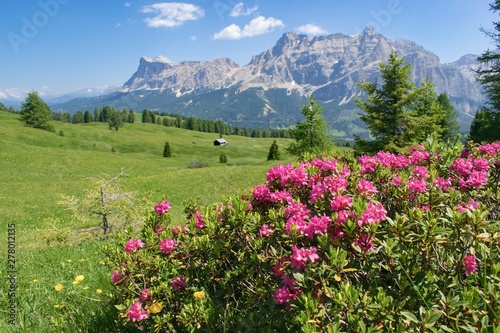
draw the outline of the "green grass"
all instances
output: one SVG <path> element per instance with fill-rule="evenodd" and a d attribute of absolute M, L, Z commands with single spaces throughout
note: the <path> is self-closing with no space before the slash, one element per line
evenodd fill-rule
<path fill-rule="evenodd" d="M 0 258 L 2 262 L 0 270 L 0 332 L 116 332 L 120 329 L 115 324 L 117 317 L 108 295 L 114 288 L 110 285 L 110 270 L 99 262 L 105 259 L 102 248 L 107 242 L 89 241 L 72 245 L 47 245 L 45 236 L 56 230 L 71 230 L 76 233 L 76 229 L 87 226 L 74 221 L 71 213 L 58 203 L 61 195 L 73 195 L 82 199 L 86 189 L 93 188 L 92 179 L 116 175 L 123 169 L 127 173 L 122 190 L 137 192 L 139 196 L 153 191 L 151 200 L 158 201 L 166 195 L 171 203 L 174 221 L 183 222 L 183 199 L 195 199 L 200 206 L 213 203 L 264 182 L 266 171 L 276 163 L 288 163 L 293 159 L 287 156 L 281 161 L 266 162 L 267 153 L 274 139 L 225 136 L 230 145 L 223 147 L 213 147 L 213 142 L 219 135 L 166 127 L 153 124 L 127 124 L 118 131 L 109 130 L 104 123 L 77 124 L 54 123 L 57 133 L 62 129 L 64 136 L 23 126 L 15 114 L 0 112 L 0 222 L 2 226 Z M 7 243 L 7 224 L 16 224 L 16 238 L 16 326 L 6 325 L 9 300 L 8 294 Z M 163 158 L 163 148 L 166 141 L 171 145 L 172 157 Z M 290 141 L 286 139 L 277 139 L 281 154 Z M 204 163 L 208 167 L 193 169 L 187 166 L 194 161 Z M 85 280 L 79 285 L 71 284 L 76 275 L 85 275 Z M 228 164 L 218 163 L 221 150 L 227 155 Z M 53 288 L 59 282 L 65 287 L 59 293 Z M 96 289 L 104 290 L 98 295 Z"/>
<path fill-rule="evenodd" d="M 34 230 L 46 228 L 55 223 L 56 227 L 68 224 L 72 214 L 57 203 L 60 195 L 72 195 L 83 197 L 85 189 L 92 188 L 92 178 L 116 175 L 123 169 L 128 173 L 124 185 L 124 190 L 142 193 L 154 191 L 153 200 L 159 200 L 166 194 L 172 203 L 174 217 L 182 218 L 182 200 L 192 198 L 202 205 L 218 201 L 239 190 L 250 187 L 264 181 L 266 170 L 277 162 L 266 162 L 267 152 L 274 139 L 225 136 L 230 144 L 224 147 L 213 147 L 213 142 L 220 135 L 191 131 L 152 124 L 128 124 L 118 131 L 109 130 L 104 123 L 77 124 L 55 123 L 57 131 L 63 130 L 64 137 L 48 132 L 25 127 L 17 119 L 17 115 L 1 112 L 0 117 L 0 218 L 1 224 L 16 223 L 22 242 L 37 245 L 39 238 L 32 238 Z M 163 158 L 163 148 L 166 141 L 170 143 L 173 155 L 169 158 Z M 208 164 L 207 168 L 191 169 L 187 167 L 193 160 Z M 228 164 L 218 163 L 221 150 L 228 158 Z M 289 140 L 277 139 L 282 151 Z"/>
<path fill-rule="evenodd" d="M 110 270 L 102 263 L 105 259 L 103 248 L 110 242 L 94 240 L 78 241 L 69 245 L 64 243 L 68 233 L 79 234 L 79 229 L 90 226 L 74 220 L 72 213 L 59 204 L 60 195 L 84 197 L 87 189 L 93 188 L 93 179 L 113 176 L 125 169 L 127 176 L 122 185 L 123 190 L 137 192 L 139 198 L 151 192 L 151 201 L 156 202 L 167 196 L 172 205 L 171 212 L 175 223 L 183 224 L 183 200 L 193 199 L 201 206 L 217 202 L 264 182 L 267 169 L 278 163 L 288 163 L 294 159 L 284 154 L 284 147 L 290 143 L 290 139 L 276 139 L 284 160 L 266 162 L 268 151 L 274 139 L 225 136 L 230 145 L 223 147 L 212 146 L 219 135 L 166 127 L 154 124 L 127 124 L 118 131 L 109 130 L 107 124 L 95 123 L 75 125 L 55 122 L 56 132 L 63 131 L 64 136 L 23 126 L 15 114 L 0 112 L 0 223 L 2 227 L 0 242 L 4 247 L 0 251 L 0 332 L 120 332 L 124 330 L 117 323 L 117 314 L 108 295 L 115 290 L 110 282 Z M 9 298 L 8 242 L 8 224 L 15 224 L 15 234 L 16 326 L 7 325 Z M 61 232 L 61 243 L 53 242 L 48 246 L 46 237 Z M 163 158 L 163 150 L 166 140 L 170 145 L 173 157 Z M 72 284 L 76 275 L 85 275 L 85 280 L 76 286 Z M 221 150 L 228 158 L 227 164 L 218 163 Z M 187 168 L 194 162 L 207 165 L 203 168 Z M 60 282 L 64 288 L 58 292 L 53 288 Z M 99 220 L 95 220 L 92 225 L 99 226 Z"/>

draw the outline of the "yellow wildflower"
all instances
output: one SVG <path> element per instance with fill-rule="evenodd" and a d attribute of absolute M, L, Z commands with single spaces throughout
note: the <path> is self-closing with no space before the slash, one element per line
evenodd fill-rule
<path fill-rule="evenodd" d="M 76 285 L 80 283 L 85 279 L 84 275 L 78 275 L 77 277 L 76 275 L 74 282 L 73 280 L 73 285 Z"/>
<path fill-rule="evenodd" d="M 193 295 L 195 299 L 200 300 L 204 298 L 205 296 L 205 292 L 203 291 L 197 291 L 199 292 L 195 292 Z"/>
<path fill-rule="evenodd" d="M 84 290 L 88 290 L 90 288 L 87 286 L 82 289 Z"/>
<path fill-rule="evenodd" d="M 68 263 L 71 263 L 72 261 L 73 260 L 70 259 L 66 260 Z"/>
<path fill-rule="evenodd" d="M 162 303 L 158 303 L 154 302 L 151 306 L 150 305 L 148 309 L 151 314 L 155 314 L 160 312 L 163 308 L 163 307 Z"/>
<path fill-rule="evenodd" d="M 38 281 L 39 280 L 35 279 L 34 278 L 33 283 L 37 283 Z"/>
<path fill-rule="evenodd" d="M 102 261 L 99 261 L 99 263 L 100 265 L 104 265 L 105 264 L 104 261 L 100 260 Z"/>
<path fill-rule="evenodd" d="M 57 292 L 61 291 L 63 289 L 63 285 L 60 283 L 59 283 L 54 287 Z"/>
<path fill-rule="evenodd" d="M 97 294 L 101 294 L 102 293 L 102 289 L 97 289 L 96 292 Z"/>
<path fill-rule="evenodd" d="M 79 259 L 79 262 L 81 262 L 85 261 L 85 259 Z"/>

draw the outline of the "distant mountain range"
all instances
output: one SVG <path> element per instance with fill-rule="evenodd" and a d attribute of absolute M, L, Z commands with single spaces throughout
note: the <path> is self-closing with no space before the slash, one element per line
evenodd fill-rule
<path fill-rule="evenodd" d="M 459 115 L 459 119 L 463 130 L 467 130 L 475 112 L 485 99 L 471 69 L 478 64 L 475 55 L 466 55 L 453 63 L 441 64 L 437 56 L 412 41 L 400 39 L 390 40 L 368 27 L 362 33 L 352 36 L 336 34 L 311 38 L 305 35 L 288 32 L 279 39 L 274 47 L 252 58 L 249 64 L 241 66 L 226 58 L 209 61 L 186 61 L 176 64 L 164 57 L 150 58 L 142 57 L 137 70 L 120 90 L 92 97 L 81 97 L 49 103 L 54 111 L 69 111 L 84 110 L 107 104 L 120 109 L 126 107 L 140 112 L 145 108 L 155 111 L 194 116 L 213 120 L 221 119 L 231 125 L 243 127 L 287 127 L 303 119 L 300 111 L 309 96 L 313 95 L 324 108 L 324 115 L 337 137 L 352 138 L 353 134 L 367 134 L 363 124 L 359 119 L 359 111 L 354 104 L 353 98 L 362 94 L 356 83 L 378 80 L 380 76 L 378 63 L 387 61 L 390 53 L 395 51 L 412 65 L 412 79 L 419 84 L 427 77 L 435 84 L 437 93 L 446 92 Z"/>

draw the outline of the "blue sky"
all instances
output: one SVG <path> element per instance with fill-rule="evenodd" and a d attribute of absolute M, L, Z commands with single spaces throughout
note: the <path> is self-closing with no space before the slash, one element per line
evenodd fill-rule
<path fill-rule="evenodd" d="M 136 70 L 141 56 L 155 57 L 162 55 L 176 63 L 186 60 L 211 60 L 226 56 L 241 65 L 247 64 L 252 57 L 272 47 L 285 31 L 294 31 L 314 35 L 341 33 L 349 35 L 356 34 L 369 25 L 388 38 L 403 38 L 412 40 L 438 55 L 443 63 L 454 61 L 464 54 L 472 53 L 477 54 L 494 47 L 490 39 L 480 32 L 479 27 L 492 28 L 492 21 L 498 20 L 498 15 L 489 11 L 489 0 L 269 0 L 199 0 L 172 2 L 141 0 L 2 0 L 0 14 L 0 98 L 33 90 L 49 95 L 108 85 L 121 86 Z"/>

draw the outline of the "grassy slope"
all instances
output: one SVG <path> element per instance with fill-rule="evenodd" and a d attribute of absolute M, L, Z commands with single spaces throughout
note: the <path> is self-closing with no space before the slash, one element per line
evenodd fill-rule
<path fill-rule="evenodd" d="M 5 245 L 0 254 L 3 268 L 7 262 L 7 224 L 16 223 L 16 282 L 17 326 L 6 325 L 4 320 L 8 310 L 7 283 L 7 271 L 0 267 L 0 332 L 47 332 L 51 331 L 94 332 L 117 331 L 112 322 L 117 319 L 113 306 L 109 304 L 107 293 L 112 291 L 109 272 L 102 262 L 105 258 L 101 248 L 105 243 L 94 241 L 70 247 L 62 245 L 46 247 L 43 235 L 47 229 L 67 226 L 72 218 L 71 214 L 57 203 L 61 194 L 82 197 L 87 189 L 92 188 L 91 178 L 117 174 L 124 168 L 128 175 L 123 190 L 136 191 L 141 195 L 154 190 L 152 200 L 161 200 L 165 194 L 172 203 L 173 217 L 182 223 L 182 201 L 193 197 L 200 205 L 210 204 L 264 181 L 266 170 L 277 162 L 265 162 L 272 139 L 260 139 L 226 135 L 229 145 L 225 147 L 214 147 L 213 142 L 220 135 L 190 131 L 150 124 L 127 124 L 117 132 L 108 129 L 106 124 L 96 123 L 78 125 L 55 123 L 57 132 L 63 131 L 65 136 L 25 127 L 14 114 L 0 112 L 0 224 L 2 228 L 0 243 Z M 162 156 L 165 141 L 170 143 L 173 156 L 167 159 Z M 206 168 L 190 169 L 186 166 L 193 161 L 199 161 L 209 164 Z M 75 276 L 85 274 L 85 282 L 76 286 L 71 283 Z M 223 150 L 229 160 L 227 165 L 219 163 L 219 155 Z M 55 292 L 54 285 L 61 282 L 65 288 L 60 292 Z M 282 149 L 290 141 L 277 139 Z M 104 291 L 100 294 L 96 293 L 97 288 Z"/>
<path fill-rule="evenodd" d="M 122 168 L 128 171 L 124 186 L 126 190 L 142 193 L 154 191 L 153 199 L 159 200 L 166 194 L 173 205 L 173 217 L 181 217 L 183 199 L 193 198 L 203 205 L 217 201 L 244 188 L 248 188 L 264 181 L 266 170 L 276 162 L 265 162 L 272 139 L 226 136 L 230 145 L 223 147 L 214 147 L 213 142 L 219 135 L 166 127 L 152 124 L 127 124 L 117 132 L 108 129 L 105 123 L 73 124 L 55 123 L 57 131 L 63 130 L 64 137 L 48 132 L 25 127 L 17 119 L 16 115 L 0 112 L 0 224 L 16 223 L 22 239 L 30 243 L 37 240 L 29 239 L 33 230 L 46 227 L 53 218 L 57 218 L 56 223 L 65 223 L 72 215 L 61 206 L 57 205 L 58 195 L 75 195 L 82 198 L 85 189 L 92 187 L 90 178 L 118 174 Z M 206 168 L 192 169 L 186 168 L 189 163 L 197 160 L 209 164 Z M 163 158 L 163 146 L 167 140 L 171 144 L 172 158 Z M 229 160 L 227 165 L 219 163 L 219 155 L 223 150 Z M 278 139 L 278 144 L 283 148 L 290 141 Z"/>

